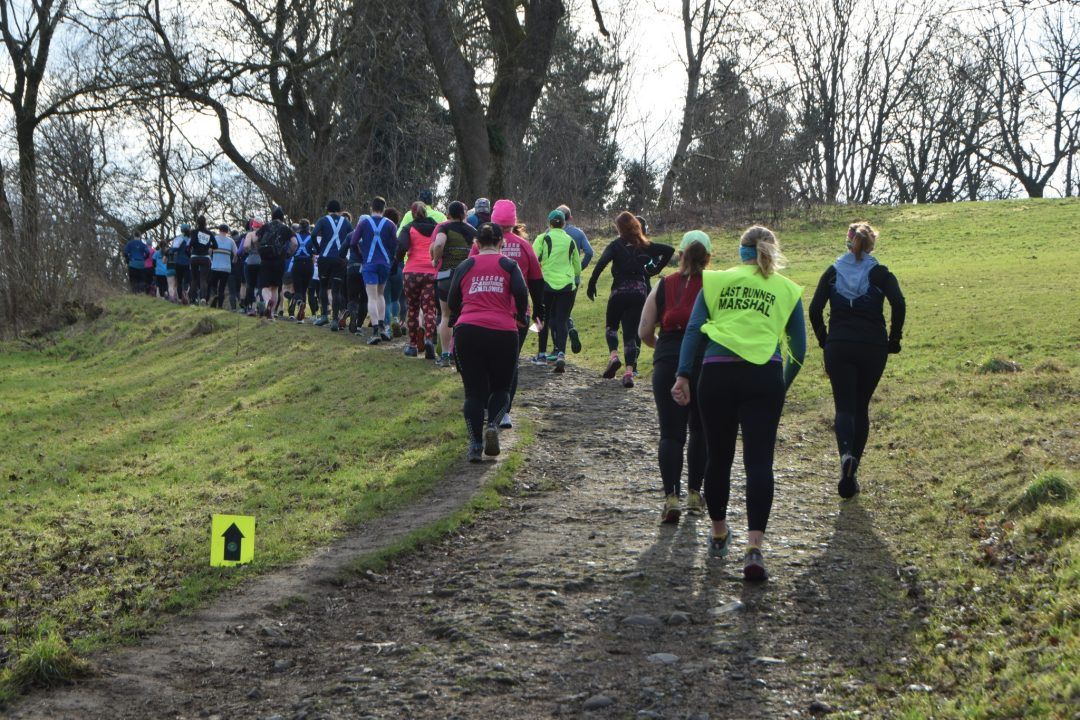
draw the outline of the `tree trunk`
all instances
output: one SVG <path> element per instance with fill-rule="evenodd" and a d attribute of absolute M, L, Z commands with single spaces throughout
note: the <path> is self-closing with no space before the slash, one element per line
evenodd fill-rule
<path fill-rule="evenodd" d="M 462 185 L 457 191 L 465 197 L 501 195 L 510 190 L 516 150 L 521 146 L 531 117 L 547 79 L 558 23 L 566 16 L 563 0 L 532 0 L 525 5 L 524 28 L 519 21 L 516 0 L 485 0 L 484 7 L 491 26 L 491 39 L 496 57 L 496 69 L 486 113 L 475 80 L 475 71 L 462 52 L 460 44 L 452 31 L 454 24 L 444 0 L 423 0 L 420 4 L 424 37 L 444 96 L 448 103 L 457 146 L 457 157 L 462 173 Z"/>

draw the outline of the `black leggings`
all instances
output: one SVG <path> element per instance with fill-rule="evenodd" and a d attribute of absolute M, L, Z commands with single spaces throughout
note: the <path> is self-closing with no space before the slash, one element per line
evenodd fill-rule
<path fill-rule="evenodd" d="M 178 298 L 184 303 L 188 302 L 189 298 L 188 294 L 190 278 L 190 266 L 177 264 L 175 267 L 175 275 Z"/>
<path fill-rule="evenodd" d="M 572 289 L 557 291 L 545 288 L 544 299 L 544 305 L 546 313 L 545 327 L 550 327 L 555 354 L 565 353 L 569 326 L 569 320 L 575 300 L 576 292 Z M 541 333 L 539 340 L 539 352 L 544 353 L 547 347 L 547 333 Z"/>
<path fill-rule="evenodd" d="M 303 306 L 305 303 L 309 287 L 311 283 L 314 268 L 313 261 L 309 259 L 294 259 L 292 269 L 292 273 L 293 289 L 289 315 L 293 316 L 295 305 Z"/>
<path fill-rule="evenodd" d="M 368 298 L 364 281 L 362 275 L 362 266 L 357 263 L 348 268 L 346 276 L 346 285 L 347 309 L 351 318 L 350 322 L 357 327 L 362 327 L 364 319 L 368 313 Z M 376 327 L 384 318 L 372 318 L 371 326 Z"/>
<path fill-rule="evenodd" d="M 258 264 L 245 264 L 245 292 L 244 305 L 250 310 L 255 303 L 259 271 L 261 266 Z"/>
<path fill-rule="evenodd" d="M 626 367 L 635 370 L 640 347 L 638 336 L 638 329 L 642 310 L 646 299 L 645 295 L 634 292 L 621 292 L 610 295 L 606 312 L 606 338 L 609 352 L 615 352 L 618 347 L 618 332 L 621 325 L 623 335 L 624 359 Z"/>
<path fill-rule="evenodd" d="M 240 298 L 240 288 L 243 283 L 243 264 L 238 262 L 233 264 L 232 270 L 229 277 L 228 284 L 230 309 L 236 310 L 238 306 Z"/>
<path fill-rule="evenodd" d="M 827 342 L 824 351 L 825 367 L 831 383 L 835 407 L 835 432 L 840 455 L 850 454 L 856 458 L 861 458 L 868 438 L 869 428 L 869 403 L 885 368 L 888 354 L 886 347 L 862 343 L 840 342 Z"/>
<path fill-rule="evenodd" d="M 231 271 L 211 271 L 210 286 L 210 292 L 209 296 L 211 299 L 210 303 L 212 307 L 223 308 L 225 294 L 229 281 Z"/>
<path fill-rule="evenodd" d="M 344 309 L 343 289 L 345 281 L 345 275 L 346 265 L 345 260 L 338 258 L 320 258 L 319 262 L 320 278 L 320 286 L 319 303 L 321 314 L 336 318 Z"/>
<path fill-rule="evenodd" d="M 707 454 L 700 415 L 694 402 L 693 381 L 691 381 L 691 404 L 685 407 L 677 404 L 672 397 L 671 391 L 676 379 L 679 359 L 677 355 L 657 358 L 654 355 L 652 383 L 660 430 L 658 453 L 659 466 L 665 494 L 680 494 L 680 484 L 683 466 L 684 446 L 686 450 L 687 478 L 689 490 L 700 492 L 705 471 Z"/>
<path fill-rule="evenodd" d="M 320 280 L 312 278 L 308 290 L 307 298 L 309 306 L 313 315 L 318 313 L 320 309 L 319 296 L 320 298 L 320 288 L 321 284 Z"/>
<path fill-rule="evenodd" d="M 481 443 L 485 414 L 490 423 L 497 425 L 509 408 L 511 386 L 515 373 L 519 349 L 518 332 L 494 330 L 465 324 L 454 327 L 454 350 L 457 366 L 463 382 L 465 398 L 463 412 L 470 438 L 473 443 Z"/>
<path fill-rule="evenodd" d="M 130 291 L 137 294 L 145 292 L 145 274 L 143 268 L 134 268 L 128 267 L 128 274 Z"/>
<path fill-rule="evenodd" d="M 209 257 L 202 258 L 196 257 L 192 257 L 190 266 L 191 272 L 192 302 L 203 301 L 209 301 L 210 260 Z"/>
<path fill-rule="evenodd" d="M 697 399 L 707 445 L 707 460 L 704 487 L 710 518 L 715 521 L 725 520 L 730 491 L 730 478 L 738 432 L 742 428 L 748 527 L 750 531 L 765 531 L 771 509 L 774 489 L 773 463 L 776 437 L 785 397 L 782 362 L 773 362 L 757 365 L 748 362 L 706 363 L 702 369 L 697 386 Z"/>

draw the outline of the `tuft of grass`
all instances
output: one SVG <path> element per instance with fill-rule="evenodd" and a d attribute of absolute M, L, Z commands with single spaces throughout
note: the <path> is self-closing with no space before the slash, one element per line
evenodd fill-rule
<path fill-rule="evenodd" d="M 1033 369 L 1035 372 L 1044 373 L 1061 374 L 1069 372 L 1068 367 L 1064 364 L 1056 359 L 1052 358 L 1048 358 L 1038 363 Z"/>
<path fill-rule="evenodd" d="M 17 648 L 14 657 L 0 673 L 0 703 L 9 701 L 33 688 L 48 688 L 62 685 L 91 674 L 92 669 L 89 663 L 77 656 L 55 627 L 46 627 L 38 630 L 36 637 L 22 648 Z"/>
<path fill-rule="evenodd" d="M 1022 371 L 1022 366 L 1017 362 L 994 357 L 995 358 L 989 358 L 979 365 L 978 372 L 983 373 L 1014 373 Z"/>
<path fill-rule="evenodd" d="M 1047 472 L 1040 475 L 1027 486 L 1021 496 L 1014 504 L 1014 508 L 1024 512 L 1032 512 L 1042 505 L 1047 504 L 1060 504 L 1077 497 L 1077 492 L 1063 476 L 1054 472 Z"/>

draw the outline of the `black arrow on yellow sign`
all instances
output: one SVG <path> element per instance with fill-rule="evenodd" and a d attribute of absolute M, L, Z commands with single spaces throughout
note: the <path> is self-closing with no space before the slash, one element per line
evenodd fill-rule
<path fill-rule="evenodd" d="M 244 535 L 234 522 L 222 535 L 225 540 L 223 560 L 228 561 L 234 561 L 239 562 L 241 559 L 241 546 Z"/>

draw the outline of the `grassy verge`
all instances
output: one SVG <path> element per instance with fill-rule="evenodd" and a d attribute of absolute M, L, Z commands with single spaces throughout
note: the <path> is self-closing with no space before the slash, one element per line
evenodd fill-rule
<path fill-rule="evenodd" d="M 891 604 L 904 608 L 917 628 L 906 664 L 853 669 L 850 685 L 833 689 L 872 717 L 935 718 L 1073 718 L 1080 701 L 1080 530 L 1080 311 L 1080 201 L 1023 201 L 892 208 L 824 209 L 811 218 L 790 220 L 777 230 L 791 266 L 787 274 L 805 287 L 807 304 L 821 272 L 841 253 L 847 222 L 867 218 L 882 232 L 876 255 L 898 275 L 909 305 L 903 353 L 892 357 L 872 407 L 873 432 L 862 471 L 865 493 L 859 502 L 873 513 L 873 531 L 905 581 L 899 590 L 866 580 L 866 593 L 892 592 Z M 832 402 L 820 350 L 813 341 L 804 368 L 789 395 L 780 442 L 799 440 L 800 454 L 820 460 L 820 475 L 831 478 L 837 465 L 831 432 Z M 597 369 L 603 366 L 603 289 L 596 304 L 580 297 L 573 316 L 587 338 L 583 361 Z M 717 268 L 734 265 L 739 227 L 712 232 Z M 641 370 L 649 368 L 646 349 Z"/>
<path fill-rule="evenodd" d="M 459 455 L 465 436 L 459 413 L 460 383 L 456 375 L 307 327 L 257 323 L 233 315 L 173 307 L 150 299 L 124 298 L 111 303 L 105 317 L 37 352 L 8 348 L 0 357 L 0 422 L 10 430 L 0 465 L 0 485 L 6 501 L 0 507 L 0 639 L 5 667 L 0 672 L 0 697 L 25 686 L 23 659 L 65 646 L 79 656 L 103 643 L 135 638 L 170 612 L 183 611 L 252 574 L 295 560 L 349 525 L 406 503 L 432 487 Z M 230 570 L 208 567 L 210 513 L 251 514 L 257 518 L 256 556 L 253 565 Z"/>
<path fill-rule="evenodd" d="M 351 572 L 382 571 L 396 557 L 421 549 L 425 546 L 439 540 L 448 534 L 476 522 L 484 512 L 495 510 L 501 506 L 503 497 L 512 487 L 514 475 L 524 461 L 524 451 L 534 440 L 533 426 L 523 418 L 515 421 L 518 436 L 517 443 L 508 456 L 494 472 L 491 478 L 466 505 L 447 517 L 415 530 L 400 540 L 381 550 L 358 559 L 351 566 Z"/>

